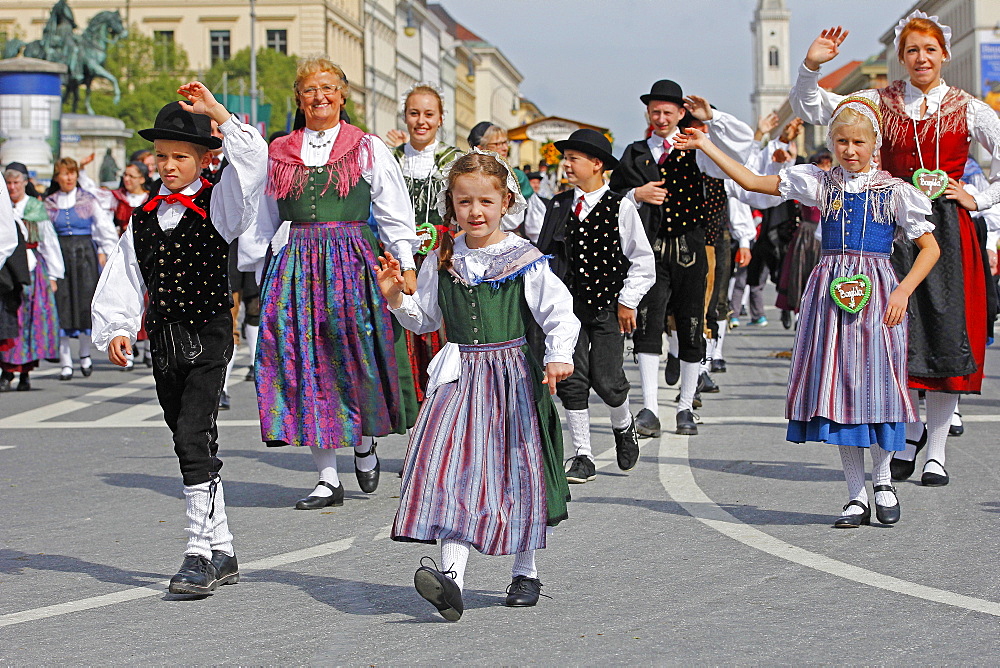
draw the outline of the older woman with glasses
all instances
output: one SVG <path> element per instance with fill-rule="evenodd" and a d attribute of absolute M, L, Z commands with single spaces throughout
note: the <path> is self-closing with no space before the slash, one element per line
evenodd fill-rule
<path fill-rule="evenodd" d="M 320 479 L 315 489 L 295 505 L 302 510 L 342 505 L 345 493 L 337 472 L 336 449 L 353 445 L 356 477 L 363 492 L 372 493 L 379 483 L 379 466 L 374 445 L 368 446 L 365 438 L 387 435 L 397 429 L 400 418 L 398 375 L 391 318 L 375 278 L 377 240 L 367 222 L 372 213 L 384 248 L 400 260 L 409 292 L 416 288 L 413 254 L 417 244 L 412 204 L 398 163 L 381 140 L 341 120 L 341 111 L 347 99 L 348 83 L 342 69 L 323 57 L 300 61 L 293 90 L 306 125 L 270 144 L 266 213 L 255 229 L 240 238 L 241 269 L 263 265 L 269 244 L 271 256 L 261 282 L 261 318 L 255 367 L 263 439 L 268 446 L 310 446 Z"/>

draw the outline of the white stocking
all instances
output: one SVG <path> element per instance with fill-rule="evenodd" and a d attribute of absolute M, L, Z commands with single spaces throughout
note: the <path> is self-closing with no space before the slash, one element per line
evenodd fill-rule
<path fill-rule="evenodd" d="M 79 356 L 81 360 L 81 366 L 84 368 L 88 368 L 92 365 L 92 361 L 90 360 L 91 352 L 91 344 L 92 342 L 91 335 L 81 333 L 78 337 L 79 345 Z"/>
<path fill-rule="evenodd" d="M 644 407 L 650 411 L 659 418 L 658 394 L 659 384 L 659 355 L 651 353 L 638 353 L 637 355 L 643 398 Z"/>
<path fill-rule="evenodd" d="M 453 571 L 455 574 L 454 578 L 460 589 L 464 589 L 464 576 L 470 552 L 470 544 L 464 541 L 445 539 L 441 541 L 441 568 L 442 572 Z"/>
<path fill-rule="evenodd" d="M 724 341 L 728 327 L 728 320 L 717 320 L 718 333 L 713 357 L 713 359 L 724 359 L 723 348 Z"/>
<path fill-rule="evenodd" d="M 527 550 L 529 551 L 520 552 L 516 554 L 512 570 L 512 576 L 515 577 L 519 575 L 531 578 L 537 578 L 538 574 L 535 562 L 535 550 Z"/>
<path fill-rule="evenodd" d="M 928 435 L 927 442 L 927 460 L 933 459 L 940 463 L 939 465 L 932 462 L 924 467 L 924 471 L 944 475 L 945 455 L 945 450 L 951 419 L 957 407 L 959 395 L 932 391 L 927 391 L 925 397 Z"/>
<path fill-rule="evenodd" d="M 668 346 L 669 354 L 675 357 L 679 357 L 679 343 L 678 336 L 676 331 L 671 331 L 668 335 Z"/>
<path fill-rule="evenodd" d="M 872 460 L 872 481 L 874 486 L 891 484 L 890 471 L 890 464 L 893 453 L 885 450 L 877 444 L 873 444 L 869 449 Z M 896 501 L 892 492 L 879 491 L 875 493 L 875 499 L 877 504 L 885 506 L 895 505 Z"/>
<path fill-rule="evenodd" d="M 355 457 L 355 466 L 358 471 L 364 472 L 373 471 L 378 460 L 376 453 L 372 453 L 364 457 Z M 370 444 L 363 444 L 355 446 L 355 454 L 370 452 L 370 448 L 376 444 L 376 440 L 372 437 Z"/>
<path fill-rule="evenodd" d="M 234 347 L 232 356 L 227 366 L 223 388 L 223 392 L 229 393 L 228 392 L 230 376 L 234 367 L 235 363 L 236 351 Z"/>
<path fill-rule="evenodd" d="M 211 561 L 212 556 L 211 545 L 212 532 L 211 521 L 208 516 L 210 511 L 210 482 L 184 487 L 184 493 L 186 501 L 186 514 L 188 522 L 187 530 L 189 537 L 184 554 L 201 556 Z"/>
<path fill-rule="evenodd" d="M 220 551 L 230 556 L 234 556 L 234 549 L 232 544 L 233 536 L 229 530 L 222 481 L 218 479 L 214 501 L 214 511 L 210 519 L 211 527 L 211 536 L 210 541 L 212 551 Z"/>
<path fill-rule="evenodd" d="M 844 473 L 848 488 L 850 500 L 856 500 L 868 506 L 868 499 L 865 484 L 864 454 L 863 449 L 855 446 L 842 446 L 838 447 L 841 456 Z M 845 514 L 862 514 L 862 509 L 857 506 L 850 506 L 845 510 Z"/>
<path fill-rule="evenodd" d="M 329 483 L 332 487 L 338 487 L 340 484 L 336 463 L 336 450 L 322 448 L 315 446 L 310 447 L 319 475 L 321 481 Z M 333 492 L 324 485 L 317 485 L 310 496 L 327 497 L 332 496 Z"/>
<path fill-rule="evenodd" d="M 571 444 L 576 456 L 585 456 L 593 461 L 593 457 L 590 432 L 590 412 L 588 408 L 583 410 L 566 410 L 566 420 L 569 428 Z"/>
<path fill-rule="evenodd" d="M 61 367 L 72 369 L 73 365 L 70 341 L 70 337 L 65 336 L 61 336 L 59 340 L 59 358 Z"/>
<path fill-rule="evenodd" d="M 894 458 L 907 461 L 913 461 L 916 456 L 916 444 L 922 438 L 925 427 L 924 423 L 919 420 L 915 422 L 906 423 L 906 448 L 904 451 L 895 453 Z M 910 389 L 908 392 L 910 400 L 916 411 L 919 418 L 920 411 L 919 396 L 917 390 Z"/>
<path fill-rule="evenodd" d="M 625 429 L 631 424 L 631 413 L 629 400 L 626 396 L 624 403 L 616 407 L 609 407 L 610 417 L 612 428 L 620 430 Z"/>
<path fill-rule="evenodd" d="M 245 325 L 246 335 L 246 341 L 249 349 L 250 359 L 250 366 L 253 366 L 255 362 L 259 326 L 251 325 Z"/>
<path fill-rule="evenodd" d="M 680 397 L 677 407 L 677 411 L 688 410 L 692 410 L 693 399 L 697 388 L 701 367 L 700 363 L 696 362 L 686 362 L 682 360 L 680 363 L 681 368 L 680 389 Z"/>

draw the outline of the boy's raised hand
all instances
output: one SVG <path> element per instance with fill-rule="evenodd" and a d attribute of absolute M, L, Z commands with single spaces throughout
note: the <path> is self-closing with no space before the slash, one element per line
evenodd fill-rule
<path fill-rule="evenodd" d="M 183 109 L 192 113 L 207 115 L 221 125 L 231 116 L 222 104 L 218 102 L 208 87 L 197 81 L 193 81 L 179 87 L 178 94 L 187 98 L 188 102 L 180 101 L 180 105 Z"/>
<path fill-rule="evenodd" d="M 695 118 L 704 122 L 713 119 L 713 110 L 708 100 L 702 97 L 694 95 L 690 95 L 685 98 L 685 106 Z"/>
<path fill-rule="evenodd" d="M 379 266 L 375 267 L 377 282 L 382 293 L 389 303 L 390 308 L 397 308 L 402 305 L 402 295 L 405 285 L 405 281 L 400 270 L 400 262 L 388 251 L 378 258 Z"/>
<path fill-rule="evenodd" d="M 839 55 L 839 47 L 850 33 L 841 27 L 837 26 L 822 31 L 809 47 L 804 61 L 808 69 L 815 71 L 824 63 L 828 62 Z"/>
<path fill-rule="evenodd" d="M 109 360 L 116 365 L 123 367 L 128 365 L 128 356 L 132 355 L 132 345 L 130 339 L 124 336 L 118 336 L 113 338 L 108 347 L 108 352 Z"/>

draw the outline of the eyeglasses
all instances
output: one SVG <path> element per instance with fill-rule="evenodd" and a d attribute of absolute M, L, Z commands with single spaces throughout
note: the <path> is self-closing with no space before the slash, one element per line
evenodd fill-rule
<path fill-rule="evenodd" d="M 485 146 L 490 149 L 503 147 L 504 146 L 509 146 L 509 140 L 503 140 L 498 142 L 491 142 L 486 144 Z"/>
<path fill-rule="evenodd" d="M 300 95 L 311 98 L 316 96 L 320 92 L 324 95 L 329 95 L 344 88 L 340 85 L 324 85 L 319 87 L 311 87 L 300 91 Z"/>

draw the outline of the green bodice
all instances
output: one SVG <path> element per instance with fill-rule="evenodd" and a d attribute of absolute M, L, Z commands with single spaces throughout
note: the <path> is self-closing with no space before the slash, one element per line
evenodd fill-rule
<path fill-rule="evenodd" d="M 525 301 L 523 279 L 505 280 L 496 287 L 484 282 L 476 286 L 470 286 L 456 281 L 452 274 L 442 268 L 439 272 L 438 293 L 443 319 L 449 342 L 461 344 L 477 344 L 498 343 L 513 340 L 525 335 L 533 317 Z"/>
<path fill-rule="evenodd" d="M 280 219 L 296 222 L 365 221 L 369 220 L 371 200 L 371 187 L 362 177 L 343 199 L 337 196 L 335 176 L 324 194 L 320 196 L 326 186 L 329 167 L 320 167 L 310 168 L 309 178 L 301 195 L 277 200 Z"/>

